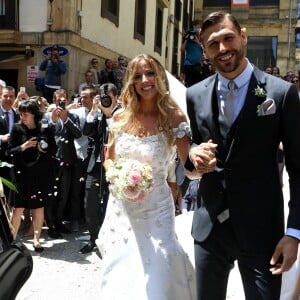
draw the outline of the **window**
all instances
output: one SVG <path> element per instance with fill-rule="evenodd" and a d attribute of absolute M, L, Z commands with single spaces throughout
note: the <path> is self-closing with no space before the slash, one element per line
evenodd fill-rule
<path fill-rule="evenodd" d="M 300 3 L 297 3 L 297 19 L 300 19 Z"/>
<path fill-rule="evenodd" d="M 226 7 L 230 7 L 231 3 L 231 0 L 203 0 L 203 6 L 209 7 L 220 6 Z"/>
<path fill-rule="evenodd" d="M 298 48 L 299 50 L 300 46 L 300 33 L 296 33 L 296 48 Z"/>
<path fill-rule="evenodd" d="M 295 40 L 296 48 L 298 48 L 299 50 L 300 46 L 300 29 L 299 27 L 295 29 Z"/>
<path fill-rule="evenodd" d="M 178 42 L 179 32 L 178 27 L 175 27 L 174 30 L 173 41 L 172 58 L 172 67 L 171 71 L 173 75 L 174 74 L 178 75 L 179 70 L 178 69 Z"/>
<path fill-rule="evenodd" d="M 175 0 L 175 9 L 174 13 L 175 21 L 178 21 L 178 23 L 181 19 L 181 1 L 179 0 Z"/>
<path fill-rule="evenodd" d="M 162 46 L 162 40 L 163 22 L 163 7 L 157 1 L 156 15 L 156 19 L 155 38 L 155 46 L 154 51 L 158 52 L 161 56 Z"/>
<path fill-rule="evenodd" d="M 278 38 L 276 37 L 263 36 L 261 37 L 248 37 L 247 56 L 251 62 L 259 68 L 263 70 L 265 70 L 266 67 L 271 66 L 276 66 L 277 64 L 277 54 Z"/>
<path fill-rule="evenodd" d="M 134 38 L 140 40 L 144 45 L 145 39 L 145 34 L 146 14 L 146 1 L 144 0 L 136 0 L 135 3 L 135 19 L 134 34 Z"/>
<path fill-rule="evenodd" d="M 17 0 L 0 0 L 0 29 L 11 29 L 18 30 L 18 12 L 16 8 L 17 6 Z"/>
<path fill-rule="evenodd" d="M 119 0 L 102 0 L 101 3 L 101 17 L 106 18 L 112 22 L 118 27 L 119 23 Z"/>
<path fill-rule="evenodd" d="M 280 0 L 250 0 L 250 5 L 253 6 L 260 6 L 275 5 L 279 6 L 279 4 Z"/>
<path fill-rule="evenodd" d="M 5 14 L 5 0 L 0 0 L 0 16 L 4 16 Z"/>

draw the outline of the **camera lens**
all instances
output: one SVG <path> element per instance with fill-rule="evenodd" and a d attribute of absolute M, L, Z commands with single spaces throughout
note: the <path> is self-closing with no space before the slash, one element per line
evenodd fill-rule
<path fill-rule="evenodd" d="M 101 105 L 104 107 L 110 107 L 112 103 L 111 97 L 108 95 L 102 95 L 100 98 Z"/>
<path fill-rule="evenodd" d="M 58 106 L 64 109 L 65 109 L 65 101 L 60 100 L 58 105 L 60 105 Z"/>
<path fill-rule="evenodd" d="M 40 140 L 39 144 L 42 150 L 46 150 L 48 147 L 48 143 L 44 140 Z"/>

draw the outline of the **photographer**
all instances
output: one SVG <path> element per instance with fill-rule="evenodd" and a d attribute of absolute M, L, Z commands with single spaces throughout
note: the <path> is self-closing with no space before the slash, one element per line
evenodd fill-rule
<path fill-rule="evenodd" d="M 203 78 L 201 63 L 203 53 L 200 41 L 200 34 L 199 29 L 193 29 L 187 31 L 184 37 L 184 40 L 181 47 L 181 51 L 185 56 L 184 62 L 184 66 L 185 82 L 187 87 L 188 87 L 202 80 Z"/>
<path fill-rule="evenodd" d="M 11 133 L 8 148 L 8 154 L 12 157 L 13 163 L 14 178 L 18 191 L 15 195 L 12 219 L 12 224 L 14 228 L 13 237 L 16 239 L 22 216 L 25 208 L 32 210 L 34 235 L 33 242 L 35 251 L 38 252 L 44 251 L 39 240 L 44 219 L 44 206 L 50 201 L 53 196 L 54 176 L 54 157 L 56 150 L 56 146 L 53 130 L 48 126 L 48 122 L 43 118 L 38 106 L 36 99 L 32 97 L 27 100 L 22 101 L 19 107 L 20 117 L 20 122 L 14 124 Z"/>
<path fill-rule="evenodd" d="M 83 134 L 89 136 L 94 142 L 87 170 L 87 175 L 85 191 L 85 216 L 88 229 L 90 233 L 90 241 L 79 250 L 82 254 L 92 252 L 96 244 L 95 243 L 99 231 L 104 219 L 108 197 L 108 185 L 105 178 L 105 173 L 102 164 L 104 160 L 104 147 L 107 141 L 108 131 L 107 127 L 114 111 L 119 108 L 117 100 L 118 98 L 118 91 L 116 86 L 111 83 L 105 83 L 100 88 L 100 93 L 95 96 L 95 90 L 90 87 L 90 94 L 93 98 L 93 104 L 92 108 L 87 116 L 83 130 Z"/>
<path fill-rule="evenodd" d="M 61 88 L 61 75 L 65 74 L 66 72 L 66 66 L 65 62 L 60 59 L 59 54 L 59 46 L 54 44 L 51 48 L 51 53 L 46 56 L 44 61 L 41 64 L 39 68 L 41 71 L 45 71 L 44 83 L 45 85 L 43 89 L 43 95 L 47 100 L 50 103 L 52 103 L 54 91 Z"/>
<path fill-rule="evenodd" d="M 55 156 L 57 161 L 56 181 L 56 186 L 58 187 L 57 196 L 55 197 L 55 201 L 47 203 L 46 210 L 46 219 L 49 230 L 48 231 L 48 235 L 53 238 L 62 238 L 61 233 L 69 233 L 72 231 L 63 223 L 66 204 L 69 196 L 72 177 L 74 172 L 74 167 L 77 162 L 77 155 L 75 147 L 74 140 L 82 136 L 80 125 L 79 117 L 66 109 L 69 101 L 65 90 L 60 89 L 54 92 L 53 102 L 56 106 L 51 113 L 47 115 L 50 128 L 54 128 L 56 145 L 57 145 L 57 151 Z"/>

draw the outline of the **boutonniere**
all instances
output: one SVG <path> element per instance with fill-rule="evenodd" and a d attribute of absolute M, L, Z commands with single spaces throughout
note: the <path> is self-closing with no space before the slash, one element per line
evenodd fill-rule
<path fill-rule="evenodd" d="M 255 96 L 261 98 L 266 98 L 266 92 L 262 86 L 258 84 L 254 91 Z"/>

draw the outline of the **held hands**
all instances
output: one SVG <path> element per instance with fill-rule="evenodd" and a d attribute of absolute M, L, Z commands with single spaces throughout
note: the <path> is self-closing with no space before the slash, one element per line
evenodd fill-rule
<path fill-rule="evenodd" d="M 217 147 L 217 144 L 213 143 L 211 139 L 206 143 L 202 143 L 199 145 L 195 147 L 190 150 L 190 157 L 194 165 L 196 170 L 200 173 L 203 174 L 214 171 L 217 162 L 215 154 L 215 151 Z"/>
<path fill-rule="evenodd" d="M 290 237 L 288 236 L 284 236 L 279 242 L 276 247 L 272 257 L 270 263 L 273 267 L 269 269 L 273 275 L 277 275 L 282 273 L 288 271 L 296 260 L 297 258 L 297 254 L 299 241 L 295 238 Z M 284 257 L 283 258 L 282 262 L 278 260 L 282 257 Z"/>

